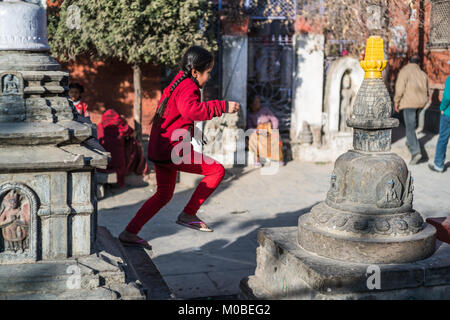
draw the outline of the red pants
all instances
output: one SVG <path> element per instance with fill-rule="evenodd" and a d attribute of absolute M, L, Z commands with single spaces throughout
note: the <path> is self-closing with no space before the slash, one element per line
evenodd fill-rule
<path fill-rule="evenodd" d="M 157 189 L 155 194 L 143 204 L 135 216 L 130 222 L 126 228 L 127 231 L 136 235 L 146 223 L 163 207 L 170 201 L 173 195 L 178 171 L 204 175 L 204 177 L 201 181 L 192 195 L 190 200 L 183 210 L 186 214 L 195 215 L 201 205 L 213 192 L 217 187 L 225 175 L 225 170 L 222 164 L 207 156 L 192 150 L 191 157 L 191 163 L 169 164 L 165 164 L 155 163 L 155 167 L 157 184 Z M 201 163 L 194 163 L 194 156 L 197 161 L 201 158 Z"/>

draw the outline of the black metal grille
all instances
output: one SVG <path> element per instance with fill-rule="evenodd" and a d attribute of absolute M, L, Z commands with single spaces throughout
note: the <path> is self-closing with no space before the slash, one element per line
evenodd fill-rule
<path fill-rule="evenodd" d="M 445 47 L 450 45 L 450 0 L 446 0 L 442 1 L 431 1 L 431 14 L 430 41 L 429 46 Z"/>
<path fill-rule="evenodd" d="M 295 19 L 296 15 L 296 0 L 246 0 L 245 5 L 250 13 L 252 19 Z"/>
<path fill-rule="evenodd" d="M 282 138 L 288 139 L 291 125 L 292 81 L 292 71 L 294 67 L 294 55 L 292 41 L 292 36 L 286 34 L 284 35 L 275 35 L 264 37 L 253 37 L 249 38 L 248 92 L 252 91 L 260 96 L 262 104 L 270 108 L 279 121 L 279 129 Z"/>

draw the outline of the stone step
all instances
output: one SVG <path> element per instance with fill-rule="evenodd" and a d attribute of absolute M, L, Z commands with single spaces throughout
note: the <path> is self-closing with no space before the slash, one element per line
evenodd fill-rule
<path fill-rule="evenodd" d="M 30 264 L 20 264 L 2 265 L 0 268 L 0 294 L 6 294 L 28 292 L 40 292 L 44 293 L 57 292 L 62 292 L 71 288 L 84 289 L 93 289 L 100 286 L 100 276 L 92 269 L 84 265 L 79 263 L 75 260 L 66 260 L 62 262 L 57 261 L 47 262 L 41 262 Z"/>
<path fill-rule="evenodd" d="M 0 294 L 0 300 L 119 300 L 119 294 L 112 290 L 105 288 L 97 288 L 92 290 L 81 289 L 77 290 L 70 290 L 62 292 L 52 292 L 48 293 L 36 292 L 27 293 L 7 294 Z"/>
<path fill-rule="evenodd" d="M 16 293 L 0 294 L 0 300 L 144 300 L 145 297 L 137 286 L 133 284 L 128 284 L 124 285 L 113 285 L 109 287 L 101 287 L 93 289 L 78 289 L 68 290 L 61 292 L 26 292 Z"/>
<path fill-rule="evenodd" d="M 265 300 L 274 298 L 267 290 L 256 276 L 249 276 L 242 279 L 239 286 L 240 288 L 239 299 L 244 300 Z"/>
<path fill-rule="evenodd" d="M 116 238 L 104 227 L 98 227 L 94 254 L 87 256 L 59 261 L 40 261 L 36 263 L 11 265 L 0 265 L 0 299 L 27 299 L 52 300 L 56 299 L 73 300 L 83 299 L 110 300 L 120 299 L 125 300 L 142 300 L 148 297 L 152 299 L 169 299 L 171 292 L 150 258 L 151 253 L 139 248 L 124 248 Z M 147 287 L 142 286 L 142 282 Z"/>
<path fill-rule="evenodd" d="M 95 244 L 95 247 L 98 252 L 98 255 L 103 259 L 116 266 L 121 267 L 125 271 L 126 275 L 127 281 L 134 281 L 138 280 L 137 276 L 134 271 L 131 267 L 120 247 L 120 243 L 112 235 L 107 228 L 98 225 L 97 232 L 97 236 Z"/>
<path fill-rule="evenodd" d="M 175 299 L 175 296 L 169 287 L 158 269 L 151 259 L 152 251 L 137 247 L 127 247 L 120 245 L 131 267 L 146 290 L 148 300 L 168 300 Z"/>
<path fill-rule="evenodd" d="M 99 226 L 97 233 L 96 247 L 99 251 L 99 255 L 106 259 L 114 259 L 110 257 L 116 257 L 114 263 L 121 266 L 127 275 L 126 282 L 135 282 L 142 286 L 142 290 L 148 299 L 152 299 L 162 300 L 171 298 L 171 292 L 168 286 L 158 270 L 151 260 L 152 252 L 139 247 L 124 247 L 117 238 L 114 237 L 105 227 Z"/>

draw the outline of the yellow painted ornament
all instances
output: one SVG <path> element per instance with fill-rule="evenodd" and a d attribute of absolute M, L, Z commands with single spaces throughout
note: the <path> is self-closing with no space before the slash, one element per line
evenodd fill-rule
<path fill-rule="evenodd" d="M 387 66 L 387 62 L 384 58 L 384 54 L 383 39 L 378 36 L 372 36 L 367 39 L 365 56 L 364 60 L 359 62 L 361 66 L 365 72 L 365 78 L 382 78 L 381 71 Z"/>

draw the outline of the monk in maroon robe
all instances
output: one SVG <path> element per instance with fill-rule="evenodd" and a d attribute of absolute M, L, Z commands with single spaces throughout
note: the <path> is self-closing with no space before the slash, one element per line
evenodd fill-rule
<path fill-rule="evenodd" d="M 98 140 L 105 150 L 111 153 L 111 160 L 108 164 L 106 172 L 116 172 L 117 176 L 117 185 L 122 188 L 125 184 L 125 176 L 132 173 L 145 176 L 150 172 L 143 151 L 142 145 L 136 138 L 135 131 L 127 124 L 126 120 L 119 115 L 115 110 L 109 108 L 102 116 L 102 122 L 97 125 L 97 132 Z"/>

